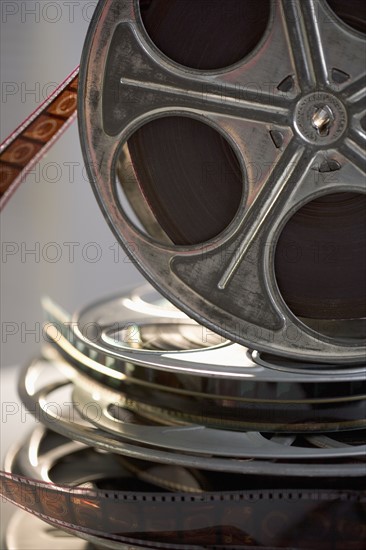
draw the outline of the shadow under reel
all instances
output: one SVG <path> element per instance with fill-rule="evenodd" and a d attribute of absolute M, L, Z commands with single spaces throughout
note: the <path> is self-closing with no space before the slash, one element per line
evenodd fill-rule
<path fill-rule="evenodd" d="M 363 2 L 311 1 L 303 2 L 231 1 L 132 1 L 107 0 L 97 6 L 84 49 L 80 76 L 79 119 L 82 146 L 92 185 L 102 210 L 115 235 L 150 282 L 187 315 L 225 337 L 260 351 L 310 362 L 355 363 L 365 360 L 366 268 L 365 123 L 364 88 L 365 8 Z"/>

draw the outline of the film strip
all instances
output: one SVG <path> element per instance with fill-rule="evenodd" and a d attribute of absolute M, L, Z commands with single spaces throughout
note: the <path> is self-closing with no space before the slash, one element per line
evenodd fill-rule
<path fill-rule="evenodd" d="M 76 118 L 78 78 L 79 68 L 76 68 L 54 92 L 0 145 L 0 210 L 2 209 L 25 177 L 34 164 L 36 164 Z"/>
<path fill-rule="evenodd" d="M 90 535 L 111 541 L 153 548 L 189 549 L 208 548 L 275 548 L 361 550 L 365 534 L 365 494 L 354 491 L 320 490 L 286 490 L 206 493 L 198 495 L 129 491 L 92 490 L 60 486 L 2 472 L 0 476 L 1 495 L 50 524 L 73 531 L 78 534 Z"/>

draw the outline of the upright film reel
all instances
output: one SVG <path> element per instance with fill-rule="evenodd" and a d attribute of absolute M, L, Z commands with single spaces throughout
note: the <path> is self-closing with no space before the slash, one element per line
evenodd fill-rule
<path fill-rule="evenodd" d="M 170 1 L 107 0 L 98 5 L 85 45 L 80 77 L 79 123 L 85 160 L 97 199 L 114 233 L 150 282 L 189 316 L 227 338 L 263 352 L 312 362 L 355 363 L 364 361 L 365 313 L 365 166 L 363 150 L 366 139 L 364 97 L 365 57 L 365 5 L 357 1 L 345 3 L 321 0 L 260 2 L 235 0 Z"/>

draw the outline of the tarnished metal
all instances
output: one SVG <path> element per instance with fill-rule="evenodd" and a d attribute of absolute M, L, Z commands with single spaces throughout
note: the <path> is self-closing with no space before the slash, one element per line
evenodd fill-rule
<path fill-rule="evenodd" d="M 171 61 L 156 48 L 145 30 L 137 1 L 105 0 L 96 11 L 85 46 L 82 63 L 79 120 L 83 150 L 91 181 L 100 205 L 112 230 L 148 279 L 179 308 L 201 323 L 228 338 L 262 351 L 303 360 L 345 364 L 365 361 L 364 334 L 354 337 L 334 334 L 293 314 L 284 298 L 286 287 L 279 288 L 274 262 L 277 243 L 284 227 L 293 214 L 311 201 L 327 194 L 352 193 L 365 194 L 365 165 L 363 151 L 366 135 L 362 125 L 365 69 L 364 36 L 341 21 L 323 0 L 272 2 L 268 24 L 262 38 L 249 55 L 229 68 L 198 71 Z M 231 147 L 239 162 L 244 184 L 242 198 L 235 215 L 223 232 L 200 244 L 177 246 L 166 240 L 162 243 L 139 230 L 130 220 L 118 198 L 116 167 L 123 147 L 138 129 L 162 117 L 184 116 L 204 123 L 219 133 Z M 341 312 L 347 315 L 347 294 L 342 299 Z M 324 165 L 337 167 L 336 177 L 332 177 Z M 319 113 L 318 127 L 314 128 L 314 113 Z M 358 301 L 362 309 L 363 295 L 361 289 Z M 323 114 L 327 110 L 329 122 Z M 250 86 L 255 81 L 256 91 Z"/>

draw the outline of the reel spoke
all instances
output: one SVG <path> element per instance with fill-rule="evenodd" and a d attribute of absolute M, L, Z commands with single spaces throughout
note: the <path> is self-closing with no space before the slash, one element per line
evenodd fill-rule
<path fill-rule="evenodd" d="M 309 159 L 304 158 L 304 149 L 300 148 L 290 144 L 288 149 L 270 173 L 267 180 L 265 190 L 264 197 L 258 197 L 259 206 L 255 204 L 249 211 L 252 222 L 250 226 L 246 228 L 245 219 L 243 221 L 241 227 L 244 238 L 237 247 L 229 264 L 225 269 L 219 281 L 218 286 L 219 290 L 224 290 L 239 267 L 250 246 L 254 245 L 262 230 L 265 226 L 267 218 L 273 216 L 272 211 L 275 207 L 287 202 L 289 193 L 293 191 L 294 184 L 299 185 L 301 181 L 300 174 L 304 174 L 309 164 Z M 288 189 L 287 193 L 284 192 Z"/>
<path fill-rule="evenodd" d="M 366 185 L 364 179 L 366 170 L 365 147 L 365 140 L 355 133 L 350 136 L 352 137 L 347 138 L 340 148 L 340 152 L 344 154 L 348 161 L 360 170 L 362 177 L 358 182 L 358 186 L 361 192 L 365 193 L 366 189 Z"/>
<path fill-rule="evenodd" d="M 297 0 L 288 1 L 282 0 L 280 3 L 281 6 L 280 11 L 288 35 L 289 43 L 288 45 L 290 54 L 295 59 L 296 73 L 302 91 L 307 91 L 313 88 L 317 83 L 318 70 L 314 63 L 314 58 L 311 52 L 311 47 L 310 40 L 314 35 L 318 38 L 317 33 L 309 32 L 309 27 L 305 25 L 303 10 L 304 5 L 311 9 L 313 3 L 308 3 Z M 313 27 L 313 31 L 316 29 L 316 21 L 311 17 L 311 23 Z"/>
<path fill-rule="evenodd" d="M 269 72 L 268 48 L 281 41 L 276 28 L 276 34 L 260 48 L 253 62 L 247 65 L 245 61 L 234 69 L 227 69 L 223 74 L 209 75 L 186 70 L 171 62 L 152 46 L 141 23 L 135 15 L 131 20 L 120 22 L 115 28 L 106 64 L 103 88 L 103 107 L 104 129 L 109 135 L 119 135 L 126 127 L 140 125 L 153 113 L 159 113 L 160 109 L 167 111 L 175 109 L 192 113 L 203 113 L 224 114 L 256 121 L 264 121 L 281 124 L 286 123 L 288 118 L 288 111 L 282 91 L 268 83 L 268 78 L 272 77 L 280 84 L 286 74 L 273 75 L 273 70 Z M 282 55 L 283 43 L 279 48 Z"/>

